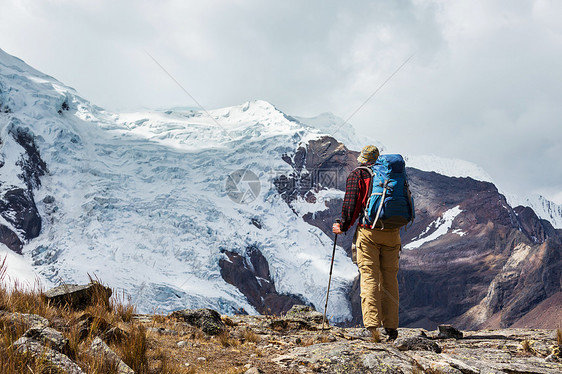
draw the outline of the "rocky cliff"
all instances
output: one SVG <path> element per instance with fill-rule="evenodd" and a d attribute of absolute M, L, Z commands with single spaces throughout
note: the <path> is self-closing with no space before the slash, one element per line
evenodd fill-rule
<path fill-rule="evenodd" d="M 15 252 L 20 254 L 25 243 L 38 236 L 41 230 L 41 219 L 34 200 L 34 190 L 40 186 L 41 182 L 40 177 L 47 173 L 47 168 L 35 143 L 33 134 L 15 119 L 4 128 L 0 138 L 0 170 L 6 166 L 6 158 L 12 157 L 16 154 L 21 155 L 15 163 L 17 170 L 10 170 L 2 175 L 18 173 L 16 175 L 12 175 L 4 180 L 0 180 L 0 242 Z M 19 148 L 20 152 L 15 153 L 13 148 Z"/>

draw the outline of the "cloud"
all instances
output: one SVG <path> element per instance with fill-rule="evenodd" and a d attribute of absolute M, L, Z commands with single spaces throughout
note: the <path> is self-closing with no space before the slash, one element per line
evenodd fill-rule
<path fill-rule="evenodd" d="M 331 111 L 343 118 L 350 116 L 400 64 L 413 54 L 413 59 L 350 120 L 360 133 L 378 138 L 391 151 L 403 153 L 429 153 L 473 161 L 485 168 L 508 193 L 547 192 L 550 197 L 558 196 L 562 188 L 562 163 L 557 161 L 562 151 L 562 115 L 559 100 L 562 95 L 562 27 L 557 15 L 562 14 L 562 2 L 541 0 L 531 1 L 446 1 L 442 0 L 364 1 L 218 1 L 88 1 L 52 0 L 43 2 L 6 1 L 0 15 L 0 44 L 3 49 L 78 90 L 84 97 L 111 110 L 134 110 L 144 107 L 195 106 L 190 98 L 178 88 L 144 52 L 149 52 L 206 108 L 227 106 L 258 98 L 270 101 L 289 114 L 305 116 Z"/>
<path fill-rule="evenodd" d="M 473 161 L 486 169 L 505 191 L 523 194 L 538 191 L 546 185 L 552 190 L 562 191 L 562 166 L 557 160 L 562 151 L 562 108 L 556 104 L 562 93 L 562 73 L 558 67 L 562 64 L 560 26 L 545 17 L 553 11 L 545 2 L 521 2 L 499 7 L 497 2 L 461 2 L 434 3 L 435 20 L 439 33 L 419 60 L 417 53 L 411 64 L 395 77 L 373 101 L 352 120 L 363 132 L 378 136 L 393 151 L 405 153 L 430 153 Z M 371 87 L 371 82 L 356 80 L 357 87 Z M 367 67 L 364 77 L 374 76 Z"/>

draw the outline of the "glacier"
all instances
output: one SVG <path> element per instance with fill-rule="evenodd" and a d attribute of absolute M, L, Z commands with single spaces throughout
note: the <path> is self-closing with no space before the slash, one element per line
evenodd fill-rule
<path fill-rule="evenodd" d="M 25 273 L 29 282 L 36 275 L 45 287 L 66 283 L 83 283 L 94 277 L 109 285 L 139 307 L 140 312 L 164 313 L 181 308 L 211 307 L 227 314 L 242 309 L 250 313 L 257 313 L 239 290 L 222 279 L 218 263 L 225 250 L 243 253 L 250 246 L 258 247 L 269 263 L 271 275 L 279 292 L 298 295 L 319 308 L 323 308 L 328 280 L 332 242 L 322 231 L 305 223 L 278 195 L 272 181 L 275 177 L 291 171 L 280 155 L 292 153 L 302 143 L 321 136 L 322 132 L 290 118 L 265 101 L 253 101 L 237 106 L 209 111 L 152 111 L 137 113 L 110 113 L 81 98 L 73 89 L 31 68 L 20 60 L 0 51 L 0 102 L 8 110 L 0 116 L 5 164 L 0 170 L 0 181 L 5 184 L 24 183 L 16 174 L 18 156 L 22 151 L 5 132 L 8 126 L 20 126 L 32 134 L 49 171 L 42 179 L 41 187 L 34 191 L 36 203 L 44 222 L 40 236 L 25 245 L 23 257 L 29 265 Z M 358 271 L 342 249 L 337 249 L 328 309 L 331 321 L 342 321 L 352 317 L 347 292 Z M 262 191 L 255 200 L 246 204 L 237 204 L 229 199 L 225 186 L 228 175 L 238 169 L 251 169 L 259 178 Z M 8 257 L 8 269 L 22 268 Z M 253 218 L 262 222 L 262 229 L 250 224 Z"/>

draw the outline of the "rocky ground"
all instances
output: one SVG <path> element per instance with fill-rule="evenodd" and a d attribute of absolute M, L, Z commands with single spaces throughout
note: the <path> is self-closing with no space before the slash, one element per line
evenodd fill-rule
<path fill-rule="evenodd" d="M 515 329 L 462 331 L 443 324 L 436 332 L 417 329 L 400 329 L 396 341 L 374 341 L 366 329 L 336 327 L 322 324 L 322 314 L 307 306 L 297 305 L 282 316 L 223 316 L 210 309 L 176 311 L 167 316 L 157 315 L 127 315 L 109 302 L 110 291 L 94 283 L 90 286 L 64 286 L 41 295 L 38 300 L 27 298 L 26 305 L 34 304 L 38 314 L 14 311 L 16 297 L 5 299 L 0 310 L 0 346 L 7 357 L 0 357 L 0 368 L 2 373 L 68 373 L 72 374 L 89 373 L 228 373 L 232 374 L 279 373 L 509 373 L 562 373 L 562 330 Z M 97 300 L 93 305 L 85 306 L 91 297 Z M 21 360 L 10 359 L 19 355 Z"/>
<path fill-rule="evenodd" d="M 562 373 L 562 360 L 552 355 L 553 351 L 558 352 L 560 348 L 556 344 L 556 332 L 551 330 L 514 329 L 463 332 L 463 338 L 439 337 L 438 331 L 430 332 L 420 329 L 400 329 L 399 339 L 392 343 L 386 342 L 375 343 L 369 339 L 367 330 L 360 328 L 342 328 L 332 327 L 325 331 L 321 331 L 321 325 L 305 324 L 298 319 L 240 316 L 231 319 L 237 324 L 231 328 L 230 334 L 236 336 L 240 331 L 251 330 L 259 336 L 255 347 L 262 350 L 262 357 L 247 357 L 249 365 L 262 368 L 263 372 L 293 372 L 304 373 L 313 372 L 336 373 L 518 373 Z"/>
<path fill-rule="evenodd" d="M 320 315 L 315 312 L 295 315 L 290 312 L 285 316 L 280 317 L 264 316 L 238 316 L 223 318 L 226 323 L 227 341 L 222 348 L 217 350 L 216 340 L 226 341 L 224 337 L 202 336 L 198 338 L 186 334 L 181 324 L 165 328 L 149 328 L 153 339 L 167 343 L 175 358 L 183 361 L 186 368 L 192 368 L 194 372 L 220 372 L 228 366 L 253 373 L 387 373 L 562 373 L 562 361 L 555 330 L 515 329 L 473 331 L 459 332 L 463 337 L 420 329 L 399 329 L 399 339 L 393 342 L 373 342 L 366 329 L 329 327 L 323 331 Z M 137 316 L 148 326 L 154 323 L 154 316 Z"/>

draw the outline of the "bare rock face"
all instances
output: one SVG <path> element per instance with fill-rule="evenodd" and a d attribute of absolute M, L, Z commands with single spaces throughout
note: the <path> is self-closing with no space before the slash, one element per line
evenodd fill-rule
<path fill-rule="evenodd" d="M 559 373 L 562 368 L 562 362 L 553 356 L 551 347 L 554 340 L 552 330 L 531 330 L 517 329 L 477 331 L 467 332 L 463 339 L 453 339 L 441 340 L 438 345 L 432 338 L 437 332 L 420 335 L 420 331 L 413 329 L 399 329 L 400 338 L 393 344 L 368 342 L 360 338 L 353 338 L 352 329 L 335 329 L 331 332 L 338 337 L 334 342 L 313 344 L 309 346 L 296 346 L 272 359 L 282 368 L 297 370 L 302 367 L 314 372 L 327 373 L 450 373 L 458 374 L 501 373 Z M 533 342 L 533 349 L 528 352 L 523 351 L 521 342 Z"/>
<path fill-rule="evenodd" d="M 19 188 L 12 188 L 0 192 L 0 214 L 10 225 L 10 227 L 0 224 L 0 242 L 4 243 L 7 247 L 19 254 L 20 254 L 25 242 L 39 235 L 41 228 L 41 220 L 34 201 L 32 191 Z"/>
<path fill-rule="evenodd" d="M 556 231 L 552 225 L 546 220 L 540 219 L 530 207 L 519 206 L 514 208 L 514 210 L 519 220 L 521 229 L 533 243 L 543 243 L 550 237 L 557 237 Z"/>
<path fill-rule="evenodd" d="M 0 180 L 0 215 L 8 225 L 0 224 L 0 242 L 20 255 L 24 244 L 28 241 L 38 236 L 41 230 L 41 219 L 35 203 L 33 191 L 40 186 L 40 179 L 47 171 L 47 166 L 41 158 L 39 151 L 35 143 L 34 135 L 18 121 L 14 119 L 8 126 L 9 139 L 0 139 L 0 147 L 6 142 L 15 142 L 23 151 L 19 160 L 15 165 L 22 171 L 17 176 L 26 187 L 15 186 Z M 0 168 L 4 167 L 5 161 L 0 158 Z"/>
<path fill-rule="evenodd" d="M 310 367 L 314 372 L 329 373 L 353 374 L 376 373 L 409 373 L 414 372 L 415 362 L 392 346 L 376 345 L 359 340 L 352 343 L 341 341 L 333 343 L 320 344 L 308 347 L 296 347 L 287 354 L 279 356 L 273 359 L 282 367 L 296 369 L 300 366 Z"/>
<path fill-rule="evenodd" d="M 271 277 L 269 269 L 269 263 L 256 246 L 249 246 L 242 255 L 231 251 L 223 251 L 225 258 L 219 259 L 219 263 L 222 278 L 227 282 L 235 286 L 244 294 L 251 305 L 255 307 L 258 312 L 268 314 L 281 314 L 287 312 L 293 305 L 305 303 L 303 299 L 296 295 L 291 295 L 279 294 Z"/>
<path fill-rule="evenodd" d="M 450 323 L 465 329 L 506 327 L 514 324 L 541 303 L 562 291 L 562 260 L 560 256 L 562 245 L 562 235 L 546 221 L 539 219 L 530 208 L 518 207 L 513 209 L 493 184 L 466 178 L 453 178 L 430 172 L 407 168 L 410 184 L 416 207 L 416 220 L 401 231 L 401 237 L 405 247 L 402 251 L 399 275 L 400 293 L 400 326 L 422 327 L 434 330 L 439 324 Z M 334 188 L 344 191 L 346 177 L 356 166 L 356 152 L 350 151 L 331 137 L 325 137 L 300 148 L 282 158 L 295 169 L 290 175 L 279 177 L 276 182 L 277 190 L 289 206 L 298 197 L 314 203 L 318 191 L 325 188 Z M 342 201 L 337 198 L 325 202 L 326 210 L 302 216 L 304 221 L 321 229 L 332 238 L 331 227 L 336 218 L 340 217 Z M 458 212 L 445 234 L 407 250 L 407 244 L 429 237 L 444 221 L 443 215 L 450 210 Z M 354 326 L 361 323 L 359 288 L 357 280 L 349 289 L 353 316 L 347 325 Z M 338 236 L 338 243 L 349 255 L 354 227 L 347 234 Z M 552 324 L 535 327 L 558 327 Z"/>

